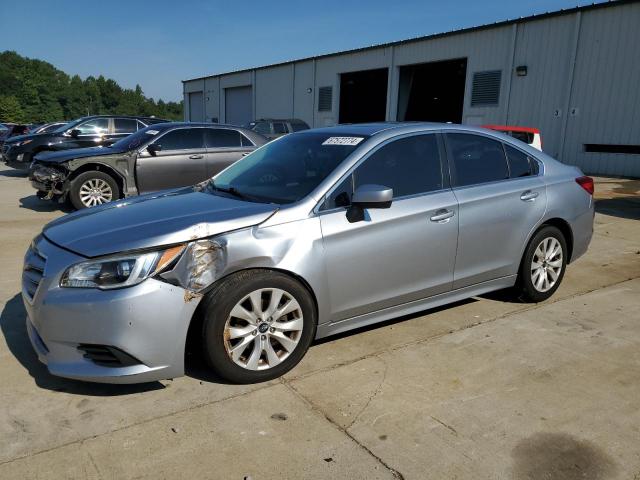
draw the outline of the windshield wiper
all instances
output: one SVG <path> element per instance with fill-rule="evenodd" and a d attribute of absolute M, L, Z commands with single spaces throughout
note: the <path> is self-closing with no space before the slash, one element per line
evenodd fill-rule
<path fill-rule="evenodd" d="M 216 185 L 212 182 L 209 186 L 214 190 L 229 194 L 243 200 L 254 200 L 256 199 L 239 191 L 234 187 L 222 187 Z"/>

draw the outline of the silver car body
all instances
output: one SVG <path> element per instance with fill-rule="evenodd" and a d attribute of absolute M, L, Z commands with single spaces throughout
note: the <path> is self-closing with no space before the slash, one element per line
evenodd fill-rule
<path fill-rule="evenodd" d="M 27 253 L 22 286 L 29 334 L 39 357 L 54 375 L 101 382 L 134 383 L 183 375 L 185 346 L 190 323 L 209 285 L 234 272 L 249 269 L 274 269 L 290 274 L 306 286 L 317 304 L 317 338 L 416 312 L 514 285 L 526 242 L 543 223 L 552 222 L 568 234 L 570 262 L 585 253 L 593 232 L 594 200 L 574 182 L 581 172 L 503 134 L 473 127 L 436 124 L 373 124 L 342 126 L 306 131 L 336 134 L 360 132 L 368 138 L 303 200 L 287 205 L 253 203 L 199 192 L 197 188 L 145 195 L 65 216 L 47 225 Z M 458 188 L 448 187 L 425 194 L 394 198 L 390 209 L 366 209 L 366 221 L 351 223 L 346 219 L 344 207 L 322 212 L 320 205 L 336 184 L 380 146 L 404 136 L 437 132 L 467 132 L 492 138 L 517 147 L 539 162 L 539 175 Z M 164 278 L 180 279 L 177 285 L 152 277 L 133 287 L 115 290 L 60 288 L 60 278 L 67 267 L 88 258 L 190 241 L 210 253 L 206 265 L 180 261 Z M 113 345 L 139 360 L 138 364 L 115 368 L 98 365 L 84 357 L 79 344 Z M 205 268 L 208 272 L 205 288 L 193 288 L 191 279 Z M 525 196 L 533 192 L 537 195 L 532 201 Z"/>

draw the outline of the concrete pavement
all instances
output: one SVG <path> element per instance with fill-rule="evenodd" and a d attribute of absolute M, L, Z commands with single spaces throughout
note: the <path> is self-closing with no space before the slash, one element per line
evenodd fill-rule
<path fill-rule="evenodd" d="M 500 292 L 314 344 L 301 364 L 281 380 L 250 386 L 230 386 L 207 374 L 195 358 L 188 377 L 139 386 L 93 385 L 51 377 L 32 352 L 24 330 L 24 311 L 18 294 L 23 251 L 45 222 L 61 214 L 57 206 L 39 202 L 25 179 L 0 167 L 0 266 L 5 273 L 0 278 L 0 379 L 0 478 L 246 478 L 519 478 L 640 478 L 640 232 L 639 182 L 598 178 L 598 211 L 594 239 L 588 255 L 569 267 L 562 287 L 550 301 L 536 305 L 519 304 Z"/>

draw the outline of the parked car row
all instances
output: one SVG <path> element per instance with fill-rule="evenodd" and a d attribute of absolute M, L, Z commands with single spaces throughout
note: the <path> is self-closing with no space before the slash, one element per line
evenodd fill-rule
<path fill-rule="evenodd" d="M 110 146 L 36 155 L 31 177 L 37 189 L 54 194 L 69 194 L 78 207 L 95 206 L 48 223 L 26 252 L 22 281 L 28 335 L 39 358 L 54 375 L 98 382 L 131 383 L 171 378 L 184 374 L 187 339 L 199 342 L 209 367 L 224 379 L 239 383 L 261 382 L 283 375 L 301 360 L 314 340 L 511 286 L 522 301 L 538 302 L 549 298 L 561 284 L 567 265 L 586 252 L 594 227 L 593 179 L 510 136 L 486 129 L 446 124 L 394 123 L 347 125 L 295 132 L 270 142 L 250 129 L 212 124 L 164 123 L 145 127 Z M 116 197 L 147 193 L 110 204 Z"/>
<path fill-rule="evenodd" d="M 50 151 L 66 150 L 93 146 L 108 145 L 135 132 L 140 129 L 156 123 L 166 122 L 166 120 L 146 117 L 132 117 L 91 116 L 78 119 L 68 123 L 62 124 L 53 129 L 46 128 L 43 132 L 25 134 L 7 139 L 2 148 L 3 161 L 13 168 L 27 170 L 35 155 L 41 152 Z"/>
<path fill-rule="evenodd" d="M 252 131 L 238 127 L 220 125 L 174 122 L 150 125 L 108 146 L 94 147 L 43 153 L 37 154 L 30 168 L 29 177 L 33 186 L 43 198 L 68 198 L 76 209 L 91 207 L 122 198 L 149 192 L 196 184 L 212 177 L 226 167 L 265 143 L 266 139 Z"/>

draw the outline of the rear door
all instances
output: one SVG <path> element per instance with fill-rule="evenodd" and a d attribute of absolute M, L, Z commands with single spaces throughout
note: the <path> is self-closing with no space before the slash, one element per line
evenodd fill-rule
<path fill-rule="evenodd" d="M 442 169 L 440 145 L 436 134 L 418 134 L 396 139 L 376 150 L 330 192 L 319 212 L 323 237 L 332 322 L 337 321 L 424 298 L 451 290 L 458 230 L 457 203 Z M 393 188 L 393 201 L 389 209 L 365 209 L 365 220 L 350 223 L 346 215 L 346 208 L 350 201 L 353 189 L 366 184 L 377 184 Z"/>
<path fill-rule="evenodd" d="M 201 182 L 207 178 L 206 163 L 206 149 L 204 145 L 204 128 L 193 128 L 174 129 L 155 139 L 153 145 L 159 145 L 161 149 L 153 154 L 146 150 L 139 153 L 136 163 L 136 176 L 138 189 L 140 193 L 191 185 Z"/>
<path fill-rule="evenodd" d="M 454 192 L 459 206 L 459 236 L 453 285 L 454 289 L 516 274 L 518 269 L 524 245 L 532 230 L 544 214 L 546 206 L 546 188 L 538 173 L 537 162 L 520 150 L 503 146 L 503 143 L 487 136 L 469 133 L 447 133 L 446 138 Z M 508 163 L 505 147 L 510 154 Z"/>
<path fill-rule="evenodd" d="M 251 141 L 237 130 L 220 128 L 205 128 L 206 158 L 206 174 L 208 178 L 212 177 L 225 168 L 249 153 L 256 148 Z"/>

